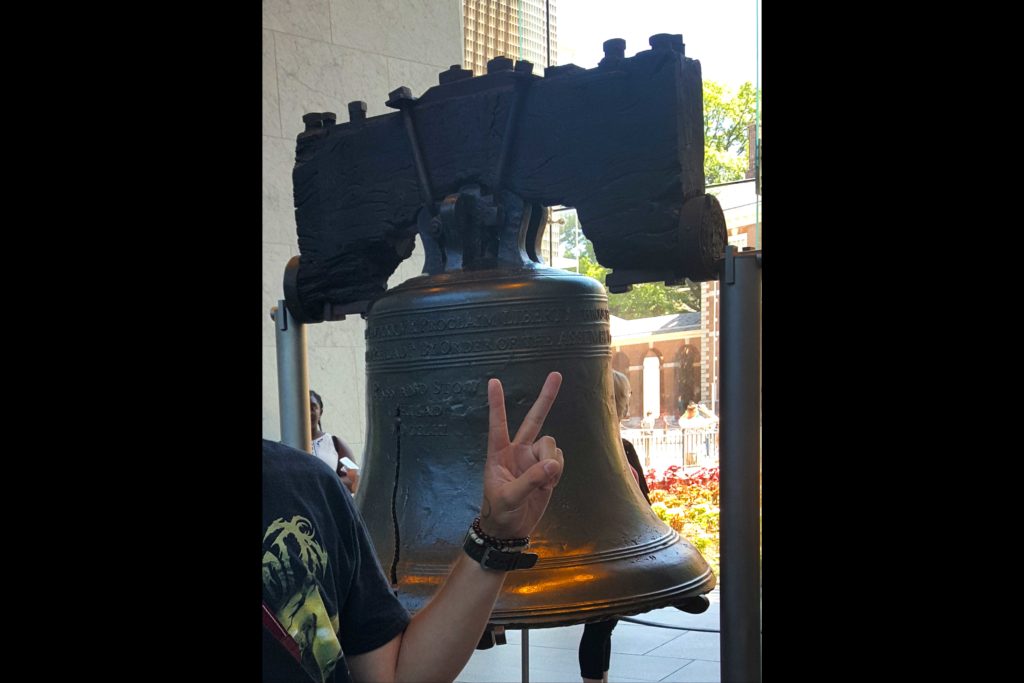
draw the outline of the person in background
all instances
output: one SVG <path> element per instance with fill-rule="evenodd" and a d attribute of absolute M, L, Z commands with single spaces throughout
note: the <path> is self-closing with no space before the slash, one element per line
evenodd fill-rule
<path fill-rule="evenodd" d="M 684 429 L 705 427 L 708 423 L 708 419 L 701 414 L 696 403 L 692 401 L 688 405 L 686 410 L 680 417 L 678 422 L 680 427 Z"/>
<path fill-rule="evenodd" d="M 683 466 L 694 466 L 699 464 L 698 457 L 702 457 L 706 463 L 712 459 L 712 445 L 713 437 L 717 438 L 716 426 L 719 419 L 710 410 L 691 401 L 683 415 L 679 419 L 679 425 L 683 433 Z M 715 431 L 714 435 L 708 432 Z"/>
<path fill-rule="evenodd" d="M 585 624 L 584 631 L 579 644 L 578 654 L 581 676 L 585 683 L 607 683 L 608 670 L 610 666 L 611 634 L 618 620 L 614 618 Z M 613 384 L 616 409 L 620 421 L 627 418 L 630 392 L 629 380 L 623 373 L 613 370 Z M 648 504 L 650 504 L 648 488 L 637 453 L 631 442 L 623 438 L 622 443 L 626 458 L 634 479 Z"/>
<path fill-rule="evenodd" d="M 631 393 L 631 387 L 627 376 L 623 373 L 613 370 L 613 386 L 615 403 L 619 421 L 627 420 L 629 416 L 629 400 Z M 644 471 L 637 452 L 632 443 L 623 437 L 621 440 L 626 457 L 637 483 L 648 502 L 649 490 L 644 475 Z"/>
<path fill-rule="evenodd" d="M 701 403 L 697 403 L 696 407 L 698 415 L 705 418 L 709 424 L 717 424 L 719 420 L 718 416 L 711 410 Z"/>
<path fill-rule="evenodd" d="M 359 475 L 357 470 L 351 470 L 340 461 L 343 457 L 355 462 L 354 454 L 347 444 L 338 437 L 324 431 L 321 426 L 321 420 L 324 410 L 323 398 L 316 392 L 310 389 L 310 417 L 312 444 L 312 455 L 323 461 L 336 472 L 350 493 L 354 495 L 358 486 Z"/>

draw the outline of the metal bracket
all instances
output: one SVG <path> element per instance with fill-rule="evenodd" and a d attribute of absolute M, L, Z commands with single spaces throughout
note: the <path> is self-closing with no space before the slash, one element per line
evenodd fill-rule
<path fill-rule="evenodd" d="M 534 65 L 524 60 L 520 60 L 515 67 L 517 78 L 514 88 L 513 100 L 507 119 L 502 146 L 497 164 L 496 175 L 492 192 L 498 199 L 503 186 L 504 172 L 508 162 L 520 118 L 519 113 L 522 107 L 522 103 L 526 96 L 533 81 L 530 77 Z"/>
<path fill-rule="evenodd" d="M 724 271 L 723 282 L 726 284 L 734 284 L 735 280 L 735 260 L 737 249 L 735 245 L 726 245 L 724 257 Z"/>
<path fill-rule="evenodd" d="M 270 308 L 270 317 L 275 323 L 275 329 L 279 331 L 287 331 L 287 315 L 280 313 L 277 305 Z"/>
<path fill-rule="evenodd" d="M 347 315 L 351 315 L 358 314 L 365 318 L 371 302 L 368 300 L 361 300 L 343 304 L 338 304 L 327 302 L 324 303 L 323 316 L 323 321 L 341 321 L 345 320 Z"/>
<path fill-rule="evenodd" d="M 611 272 L 606 276 L 606 285 L 610 292 L 617 294 L 631 291 L 633 284 L 662 281 L 667 286 L 677 286 L 683 284 L 685 279 L 670 271 L 644 270 L 633 270 L 619 269 Z"/>
<path fill-rule="evenodd" d="M 410 88 L 402 86 L 389 93 L 389 98 L 385 103 L 388 107 L 400 110 L 404 126 L 411 149 L 419 181 L 422 201 L 433 213 L 434 209 L 433 194 L 426 167 L 413 120 L 412 110 L 416 99 L 412 96 Z"/>

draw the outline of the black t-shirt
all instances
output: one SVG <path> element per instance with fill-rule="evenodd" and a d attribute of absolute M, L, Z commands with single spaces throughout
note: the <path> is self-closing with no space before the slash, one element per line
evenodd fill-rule
<path fill-rule="evenodd" d="M 300 646 L 304 662 L 301 667 L 264 628 L 263 649 L 263 682 L 281 682 L 317 680 L 339 683 L 351 681 L 344 657 L 369 652 L 389 642 L 409 625 L 409 614 L 390 590 L 356 507 L 335 473 L 318 458 L 279 443 L 263 440 L 262 455 L 263 479 L 263 600 Z"/>

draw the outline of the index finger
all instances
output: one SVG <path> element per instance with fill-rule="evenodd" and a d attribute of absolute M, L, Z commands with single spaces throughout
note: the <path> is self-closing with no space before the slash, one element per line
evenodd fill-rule
<path fill-rule="evenodd" d="M 500 451 L 509 445 L 509 440 L 506 413 L 505 409 L 503 388 L 500 380 L 493 378 L 488 381 L 489 422 L 488 429 L 488 453 Z"/>
<path fill-rule="evenodd" d="M 542 388 L 538 397 L 525 418 L 513 441 L 518 444 L 532 444 L 538 435 L 553 403 L 558 393 L 562 380 L 561 374 L 557 372 L 550 372 Z"/>

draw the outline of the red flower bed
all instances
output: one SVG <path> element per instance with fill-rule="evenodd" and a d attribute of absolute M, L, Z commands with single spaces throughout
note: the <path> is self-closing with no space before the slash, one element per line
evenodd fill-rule
<path fill-rule="evenodd" d="M 696 547 L 709 563 L 716 574 L 719 570 L 719 467 L 703 468 L 687 471 L 678 466 L 670 466 L 660 478 L 652 468 L 645 475 L 650 492 L 651 507 L 657 515 Z"/>
<path fill-rule="evenodd" d="M 649 469 L 645 476 L 650 491 L 661 490 L 674 495 L 701 494 L 701 498 L 714 498 L 713 502 L 718 503 L 719 467 L 702 467 L 695 470 L 687 471 L 676 464 L 666 469 L 663 475 L 660 479 L 654 469 Z"/>

